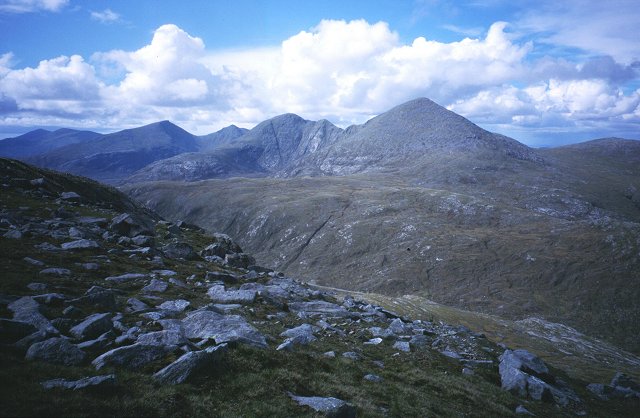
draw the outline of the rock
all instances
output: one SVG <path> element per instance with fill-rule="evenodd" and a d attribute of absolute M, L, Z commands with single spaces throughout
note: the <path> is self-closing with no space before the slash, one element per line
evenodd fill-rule
<path fill-rule="evenodd" d="M 68 366 L 81 364 L 85 357 L 85 353 L 79 348 L 64 338 L 59 337 L 55 337 L 31 345 L 27 351 L 25 358 L 27 360 L 37 360 L 55 364 L 59 364 Z"/>
<path fill-rule="evenodd" d="M 235 275 L 230 273 L 220 272 L 207 272 L 205 276 L 205 280 L 210 281 L 221 281 L 227 283 L 238 283 L 240 280 L 240 276 Z"/>
<path fill-rule="evenodd" d="M 371 339 L 368 341 L 363 343 L 366 345 L 378 345 L 383 342 L 383 339 L 379 337 Z"/>
<path fill-rule="evenodd" d="M 20 239 L 23 237 L 23 233 L 20 230 L 16 229 L 11 229 L 4 233 L 3 236 L 4 238 L 13 239 Z"/>
<path fill-rule="evenodd" d="M 183 288 L 188 288 L 188 286 L 182 280 L 174 278 L 170 278 L 169 281 L 169 283 L 174 285 L 175 286 Z"/>
<path fill-rule="evenodd" d="M 27 284 L 27 288 L 35 292 L 42 292 L 46 291 L 48 287 L 47 284 L 43 283 L 36 282 L 32 282 L 32 283 Z"/>
<path fill-rule="evenodd" d="M 143 302 L 136 298 L 129 298 L 127 301 L 127 311 L 132 313 L 144 311 L 150 308 L 147 304 Z"/>
<path fill-rule="evenodd" d="M 77 318 L 75 319 L 82 317 L 85 313 L 80 309 L 72 305 L 67 307 L 62 311 L 64 317 L 71 318 Z"/>
<path fill-rule="evenodd" d="M 179 242 L 177 243 L 171 243 L 166 245 L 162 247 L 162 251 L 167 258 L 173 259 L 196 260 L 200 258 L 195 252 L 192 246 L 185 242 Z"/>
<path fill-rule="evenodd" d="M 32 298 L 40 304 L 51 306 L 62 306 L 66 298 L 63 294 L 57 293 L 48 293 L 46 294 L 36 295 Z"/>
<path fill-rule="evenodd" d="M 109 230 L 121 236 L 134 237 L 139 235 L 154 236 L 155 234 L 155 228 L 152 221 L 142 218 L 141 216 L 124 213 L 113 218 L 109 226 Z"/>
<path fill-rule="evenodd" d="M 309 324 L 302 324 L 300 326 L 286 330 L 279 335 L 282 336 L 287 337 L 295 344 L 306 345 L 318 339 L 313 335 L 314 331 L 314 327 Z"/>
<path fill-rule="evenodd" d="M 535 415 L 533 414 L 522 405 L 518 405 L 515 410 L 515 413 L 519 415 L 533 415 L 531 416 Z"/>
<path fill-rule="evenodd" d="M 80 265 L 82 266 L 81 267 L 86 270 L 91 271 L 99 270 L 100 269 L 100 265 L 96 263 L 84 263 Z"/>
<path fill-rule="evenodd" d="M 104 279 L 105 281 L 109 281 L 117 283 L 123 283 L 134 280 L 144 278 L 148 277 L 147 276 L 146 274 L 138 273 L 127 273 L 117 276 L 110 276 Z"/>
<path fill-rule="evenodd" d="M 234 290 L 226 291 L 224 285 L 212 285 L 207 292 L 208 295 L 214 303 L 231 303 L 250 304 L 254 302 L 257 296 L 257 292 L 254 290 Z"/>
<path fill-rule="evenodd" d="M 72 300 L 68 303 L 75 305 L 87 305 L 96 308 L 108 310 L 115 310 L 117 305 L 116 300 L 116 295 L 113 290 L 104 288 L 100 286 L 93 286 L 85 292 L 84 296 Z"/>
<path fill-rule="evenodd" d="M 321 413 L 328 417 L 335 418 L 356 418 L 356 408 L 342 400 L 331 397 L 309 397 L 297 396 L 291 393 L 288 393 L 289 397 L 300 405 L 309 407 L 316 412 Z"/>
<path fill-rule="evenodd" d="M 114 374 L 106 375 L 88 377 L 74 381 L 63 379 L 55 379 L 42 382 L 41 384 L 45 390 L 57 389 L 57 388 L 69 390 L 106 389 L 113 387 L 117 381 Z"/>
<path fill-rule="evenodd" d="M 226 264 L 232 267 L 238 268 L 242 268 L 247 269 L 248 267 L 256 264 L 255 258 L 247 254 L 243 253 L 237 254 L 226 254 L 225 259 L 225 264 Z"/>
<path fill-rule="evenodd" d="M 594 383 L 588 385 L 587 389 L 602 400 L 633 398 L 640 398 L 640 385 L 623 373 L 617 372 L 609 385 Z"/>
<path fill-rule="evenodd" d="M 91 351 L 103 350 L 111 346 L 115 338 L 115 334 L 113 330 L 109 330 L 95 339 L 82 342 L 77 345 L 79 349 L 86 350 L 93 350 Z"/>
<path fill-rule="evenodd" d="M 448 348 L 439 352 L 445 356 L 453 359 L 458 360 L 462 359 L 462 357 L 459 353 Z"/>
<path fill-rule="evenodd" d="M 145 345 L 137 343 L 132 345 L 122 347 L 111 350 L 101 355 L 92 361 L 92 365 L 98 370 L 104 367 L 120 367 L 132 370 L 137 370 L 149 363 L 153 362 L 160 359 L 165 356 L 167 352 L 165 347 L 161 346 Z"/>
<path fill-rule="evenodd" d="M 388 328 L 390 330 L 396 335 L 404 335 L 409 334 L 412 332 L 412 328 L 406 324 L 401 320 L 401 319 L 397 318 L 392 320 Z"/>
<path fill-rule="evenodd" d="M 205 249 L 201 251 L 200 255 L 204 257 L 207 256 L 215 256 L 223 258 L 228 254 L 242 253 L 243 252 L 239 245 L 233 242 L 231 238 L 227 235 L 219 233 L 214 233 L 212 239 L 213 237 L 213 242 L 205 247 Z"/>
<path fill-rule="evenodd" d="M 393 348 L 394 348 L 400 351 L 406 352 L 410 352 L 410 346 L 409 342 L 403 341 L 398 341 L 394 343 Z"/>
<path fill-rule="evenodd" d="M 37 328 L 32 324 L 22 321 L 11 320 L 11 319 L 0 318 L 0 344 L 12 344 L 32 334 L 37 331 Z"/>
<path fill-rule="evenodd" d="M 349 352 L 344 352 L 342 355 L 342 357 L 352 360 L 357 361 L 361 359 L 361 357 L 358 353 L 351 351 Z"/>
<path fill-rule="evenodd" d="M 621 372 L 616 372 L 609 385 L 615 388 L 619 387 L 623 388 L 627 388 L 640 393 L 640 385 L 631 378 L 625 374 Z"/>
<path fill-rule="evenodd" d="M 277 350 L 275 351 L 293 351 L 294 347 L 294 342 L 291 340 L 293 339 L 287 339 L 275 349 Z"/>
<path fill-rule="evenodd" d="M 80 195 L 75 192 L 71 191 L 72 192 L 62 192 L 59 197 L 63 200 L 76 202 L 80 201 L 81 197 Z"/>
<path fill-rule="evenodd" d="M 136 342 L 145 345 L 163 346 L 173 348 L 189 343 L 183 332 L 175 330 L 164 330 L 162 331 L 156 331 L 138 335 Z"/>
<path fill-rule="evenodd" d="M 77 240 L 61 244 L 61 248 L 64 250 L 72 250 L 89 249 L 100 248 L 99 244 L 95 241 L 86 239 Z"/>
<path fill-rule="evenodd" d="M 464 375 L 471 376 L 475 374 L 475 372 L 471 369 L 467 367 L 464 367 L 462 370 L 462 374 Z"/>
<path fill-rule="evenodd" d="M 169 277 L 177 275 L 177 272 L 172 270 L 164 269 L 160 270 L 154 270 L 151 272 L 155 275 L 158 275 L 164 277 Z"/>
<path fill-rule="evenodd" d="M 157 307 L 164 310 L 166 310 L 178 312 L 183 312 L 190 304 L 190 302 L 186 300 L 182 299 L 167 301 L 166 301 Z"/>
<path fill-rule="evenodd" d="M 186 338 L 214 339 L 217 344 L 228 342 L 238 342 L 247 344 L 262 348 L 266 348 L 267 344 L 264 336 L 247 322 L 244 318 L 238 315 L 224 315 L 211 311 L 196 311 L 189 314 L 183 321 Z"/>
<path fill-rule="evenodd" d="M 149 284 L 142 288 L 141 292 L 144 293 L 161 293 L 165 292 L 168 288 L 168 283 L 164 281 L 157 279 L 152 279 Z"/>
<path fill-rule="evenodd" d="M 61 268 L 48 268 L 43 270 L 42 270 L 38 273 L 41 275 L 53 276 L 60 277 L 65 277 L 71 275 L 71 271 L 69 269 Z"/>
<path fill-rule="evenodd" d="M 11 303 L 7 306 L 8 309 L 14 312 L 13 318 L 14 320 L 29 323 L 39 330 L 42 331 L 46 334 L 50 334 L 55 335 L 59 334 L 58 330 L 53 326 L 49 320 L 40 313 L 40 306 L 32 297 L 26 296 Z"/>
<path fill-rule="evenodd" d="M 214 347 L 210 347 L 205 350 L 199 351 L 189 352 L 183 355 L 175 361 L 154 374 L 153 377 L 160 383 L 173 385 L 187 382 L 198 375 L 209 372 L 220 362 L 227 350 L 227 344 L 222 344 Z"/>
<path fill-rule="evenodd" d="M 333 351 L 330 351 L 323 353 L 323 356 L 329 358 L 334 358 L 336 357 L 336 353 Z"/>
<path fill-rule="evenodd" d="M 373 374 L 368 374 L 363 377 L 364 380 L 376 383 L 382 382 L 383 380 L 383 378 L 377 375 Z"/>
<path fill-rule="evenodd" d="M 111 321 L 112 313 L 97 313 L 87 316 L 82 322 L 70 329 L 70 332 L 73 336 L 82 341 L 94 338 L 112 329 L 113 325 Z"/>
<path fill-rule="evenodd" d="M 346 310 L 343 306 L 329 302 L 317 300 L 319 301 L 299 302 L 294 302 L 289 304 L 289 310 L 296 313 L 303 312 L 307 315 L 325 315 L 329 317 L 349 317 L 353 315 L 352 313 Z"/>
<path fill-rule="evenodd" d="M 39 260 L 28 257 L 24 257 L 23 260 L 29 264 L 40 267 L 45 265 L 45 263 Z"/>
<path fill-rule="evenodd" d="M 132 238 L 132 242 L 136 245 L 142 247 L 151 247 L 155 246 L 155 239 L 153 236 L 143 235 L 139 235 Z"/>

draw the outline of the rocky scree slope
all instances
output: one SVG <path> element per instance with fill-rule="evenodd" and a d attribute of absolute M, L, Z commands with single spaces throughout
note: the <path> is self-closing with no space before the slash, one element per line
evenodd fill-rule
<path fill-rule="evenodd" d="M 130 207 L 123 213 L 113 209 L 129 203 L 126 196 L 115 194 L 112 202 L 94 197 L 111 195 L 115 191 L 81 178 L 40 170 L 12 160 L 0 160 L 2 187 L 0 238 L 4 272 L 0 287 L 0 334 L 2 355 L 2 406 L 6 415 L 243 415 L 376 416 L 457 415 L 506 416 L 527 411 L 543 416 L 586 415 L 623 416 L 638 407 L 639 394 L 636 382 L 620 373 L 608 384 L 587 385 L 551 368 L 527 350 L 509 350 L 464 327 L 426 320 L 414 320 L 350 296 L 340 298 L 260 266 L 225 234 L 208 235 L 192 224 L 162 222 L 146 211 Z M 94 195 L 81 194 L 93 188 Z"/>

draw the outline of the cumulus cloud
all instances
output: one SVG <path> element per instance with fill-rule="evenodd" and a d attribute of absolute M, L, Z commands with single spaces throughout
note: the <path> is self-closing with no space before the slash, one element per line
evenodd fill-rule
<path fill-rule="evenodd" d="M 113 23 L 120 21 L 121 17 L 119 14 L 108 8 L 102 11 L 91 11 L 90 13 L 91 19 L 95 20 L 99 22 L 108 24 Z"/>
<path fill-rule="evenodd" d="M 0 12 L 15 13 L 25 13 L 41 11 L 48 11 L 55 12 L 60 10 L 68 4 L 70 0 L 4 0 L 0 6 Z"/>
<path fill-rule="evenodd" d="M 476 122 L 491 126 L 555 129 L 619 122 L 640 125 L 640 91 L 625 91 L 622 86 L 638 78 L 636 64 L 618 61 L 612 55 L 601 55 L 575 62 L 551 56 L 538 57 L 533 43 L 524 41 L 504 22 L 495 22 L 483 36 L 465 38 L 455 42 L 441 42 L 420 36 L 407 44 L 384 22 L 324 20 L 314 27 L 295 34 L 272 48 L 208 51 L 203 40 L 170 23 L 157 28 L 149 44 L 132 51 L 118 50 L 96 53 L 87 62 L 81 56 L 61 57 L 43 61 L 35 68 L 12 69 L 14 58 L 9 54 L 0 56 L 0 95 L 3 113 L 0 123 L 28 124 L 40 116 L 50 122 L 55 118 L 68 126 L 125 128 L 168 118 L 195 133 L 204 134 L 232 123 L 247 127 L 280 113 L 293 112 L 310 119 L 326 118 L 343 126 L 359 123 L 404 101 L 420 96 L 429 97 Z"/>

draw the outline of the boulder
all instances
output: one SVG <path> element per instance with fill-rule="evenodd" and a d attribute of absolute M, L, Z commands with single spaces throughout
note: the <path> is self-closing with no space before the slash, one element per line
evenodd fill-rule
<path fill-rule="evenodd" d="M 223 258 L 228 254 L 242 253 L 243 252 L 239 245 L 232 241 L 232 239 L 227 235 L 219 233 L 214 233 L 212 238 L 213 242 L 205 247 L 206 248 L 201 251 L 200 255 L 204 257 L 207 256 L 215 256 Z"/>
<path fill-rule="evenodd" d="M 356 418 L 356 411 L 355 407 L 340 399 L 332 397 L 311 397 L 297 396 L 289 392 L 289 397 L 301 406 L 307 406 L 316 412 L 332 418 Z"/>
<path fill-rule="evenodd" d="M 231 303 L 250 304 L 254 302 L 257 296 L 257 291 L 253 290 L 234 290 L 226 291 L 224 285 L 213 285 L 208 289 L 207 293 L 213 302 L 226 304 Z"/>
<path fill-rule="evenodd" d="M 364 380 L 376 383 L 382 382 L 383 380 L 383 378 L 377 375 L 373 374 L 366 374 L 363 378 Z"/>
<path fill-rule="evenodd" d="M 289 329 L 281 333 L 280 336 L 287 337 L 294 344 L 306 345 L 318 339 L 314 335 L 314 327 L 309 324 L 303 324 L 297 327 Z"/>
<path fill-rule="evenodd" d="M 212 371 L 220 361 L 227 349 L 227 344 L 222 344 L 214 347 L 210 347 L 205 350 L 199 351 L 189 352 L 183 355 L 175 361 L 154 374 L 153 377 L 160 383 L 173 385 L 187 382 L 197 376 Z"/>
<path fill-rule="evenodd" d="M 85 350 L 89 350 L 94 351 L 103 350 L 111 346 L 116 336 L 113 330 L 109 330 L 95 339 L 82 342 L 77 345 L 79 349 Z"/>
<path fill-rule="evenodd" d="M 176 300 L 172 300 L 163 302 L 163 303 L 158 306 L 159 309 L 172 311 L 179 312 L 183 312 L 190 304 L 190 302 L 186 300 L 182 299 L 178 299 Z"/>
<path fill-rule="evenodd" d="M 31 265 L 38 266 L 40 267 L 45 265 L 45 263 L 39 260 L 31 258 L 32 257 L 24 257 L 23 260 L 29 264 Z"/>
<path fill-rule="evenodd" d="M 93 249 L 101 247 L 96 241 L 87 239 L 80 239 L 75 241 L 67 242 L 60 245 L 63 250 L 72 250 Z"/>
<path fill-rule="evenodd" d="M 144 311 L 150 308 L 147 304 L 143 302 L 136 298 L 129 298 L 127 301 L 127 312 L 134 312 L 132 313 Z"/>
<path fill-rule="evenodd" d="M 346 310 L 343 306 L 324 301 L 316 300 L 317 301 L 301 302 L 294 302 L 289 304 L 289 310 L 296 313 L 304 313 L 307 315 L 323 315 L 329 317 L 349 317 L 354 314 Z"/>
<path fill-rule="evenodd" d="M 113 218 L 109 226 L 109 230 L 119 235 L 131 237 L 135 237 L 139 235 L 154 236 L 155 234 L 155 228 L 153 223 L 150 219 L 146 219 L 138 215 L 123 213 Z"/>
<path fill-rule="evenodd" d="M 6 307 L 14 313 L 13 318 L 16 321 L 25 322 L 32 325 L 39 330 L 44 332 L 46 334 L 51 334 L 56 335 L 60 333 L 58 331 L 45 316 L 40 313 L 40 305 L 31 297 L 25 296 L 11 303 Z"/>
<path fill-rule="evenodd" d="M 112 313 L 97 313 L 88 316 L 80 323 L 69 330 L 70 334 L 82 341 L 95 338 L 112 329 L 113 325 L 111 321 Z"/>
<path fill-rule="evenodd" d="M 132 370 L 136 370 L 141 368 L 147 364 L 160 359 L 167 354 L 166 348 L 163 346 L 146 345 L 137 343 L 135 344 L 114 349 L 103 354 L 92 361 L 92 365 L 98 370 L 104 367 L 120 367 Z"/>
<path fill-rule="evenodd" d="M 195 260 L 199 259 L 199 257 L 191 245 L 185 242 L 178 242 L 176 243 L 170 243 L 162 247 L 162 251 L 167 258 L 174 259 Z"/>
<path fill-rule="evenodd" d="M 240 281 L 240 277 L 234 274 L 223 272 L 207 272 L 205 276 L 205 280 L 210 281 L 221 281 L 227 283 L 236 283 Z"/>
<path fill-rule="evenodd" d="M 189 343 L 183 332 L 175 330 L 163 330 L 161 331 L 156 331 L 138 335 L 136 342 L 144 345 L 163 346 L 173 348 Z"/>
<path fill-rule="evenodd" d="M 242 317 L 238 315 L 224 315 L 211 311 L 203 310 L 190 313 L 183 321 L 186 338 L 214 339 L 217 344 L 228 342 L 238 342 L 266 349 L 267 345 L 265 337 Z"/>
<path fill-rule="evenodd" d="M 85 305 L 106 310 L 116 310 L 116 294 L 113 290 L 104 288 L 100 286 L 93 286 L 87 290 L 83 296 L 69 301 L 70 304 L 75 305 Z"/>
<path fill-rule="evenodd" d="M 40 383 L 45 390 L 58 389 L 75 390 L 98 389 L 105 389 L 113 387 L 116 383 L 116 378 L 114 374 L 106 375 L 88 377 L 74 381 L 63 379 L 53 379 Z"/>
<path fill-rule="evenodd" d="M 118 283 L 123 283 L 134 280 L 144 278 L 148 277 L 147 276 L 146 274 L 138 273 L 127 273 L 122 275 L 114 276 L 109 276 L 103 280 Z"/>
<path fill-rule="evenodd" d="M 25 358 L 27 360 L 37 360 L 55 364 L 59 364 L 68 366 L 81 364 L 85 357 L 85 353 L 79 348 L 64 338 L 58 337 L 54 337 L 31 345 L 27 351 Z"/>
<path fill-rule="evenodd" d="M 81 197 L 78 193 L 72 191 L 68 192 L 63 192 L 59 195 L 62 200 L 76 202 L 80 201 Z"/>
<path fill-rule="evenodd" d="M 142 294 L 143 293 L 161 293 L 165 292 L 168 288 L 168 283 L 164 281 L 157 279 L 152 279 L 149 283 L 141 289 Z"/>
<path fill-rule="evenodd" d="M 410 343 L 406 341 L 398 341 L 394 343 L 393 348 L 395 348 L 397 350 L 404 352 L 409 352 L 411 351 L 410 347 Z"/>
<path fill-rule="evenodd" d="M 232 267 L 238 268 L 242 268 L 247 269 L 248 267 L 256 264 L 255 258 L 247 254 L 243 253 L 239 253 L 237 254 L 226 254 L 225 259 L 225 264 Z"/>
<path fill-rule="evenodd" d="M 47 268 L 42 270 L 38 273 L 41 275 L 60 277 L 66 277 L 71 275 L 71 271 L 69 269 L 61 268 Z"/>

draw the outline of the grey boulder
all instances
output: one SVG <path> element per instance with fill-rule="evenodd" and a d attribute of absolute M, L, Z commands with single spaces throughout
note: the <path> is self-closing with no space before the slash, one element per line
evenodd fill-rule
<path fill-rule="evenodd" d="M 245 304 L 249 304 L 254 302 L 257 296 L 257 291 L 253 290 L 231 290 L 227 291 L 223 285 L 212 285 L 207 292 L 208 295 L 214 303 L 231 304 L 236 303 Z"/>
<path fill-rule="evenodd" d="M 133 237 L 140 235 L 155 236 L 155 230 L 153 222 L 138 215 L 123 213 L 113 218 L 109 226 L 109 230 L 119 235 Z"/>
<path fill-rule="evenodd" d="M 186 382 L 197 376 L 213 370 L 227 350 L 227 345 L 223 344 L 214 347 L 210 347 L 205 350 L 199 351 L 189 352 L 183 355 L 175 361 L 154 374 L 153 376 L 159 383 L 175 385 Z"/>
<path fill-rule="evenodd" d="M 113 326 L 110 313 L 97 313 L 88 316 L 80 323 L 70 329 L 69 333 L 76 338 L 83 341 L 97 337 L 110 330 Z"/>
<path fill-rule="evenodd" d="M 211 311 L 203 310 L 190 313 L 183 321 L 186 338 L 214 339 L 217 344 L 228 342 L 238 342 L 262 348 L 267 348 L 266 338 L 245 320 L 242 316 L 236 315 L 224 315 Z"/>
<path fill-rule="evenodd" d="M 64 250 L 76 250 L 89 249 L 100 248 L 99 244 L 95 241 L 86 239 L 77 240 L 61 244 L 61 248 Z"/>
<path fill-rule="evenodd" d="M 55 337 L 31 345 L 27 351 L 25 359 L 30 361 L 37 360 L 55 364 L 59 364 L 68 366 L 80 364 L 85 359 L 85 353 L 79 348 L 64 338 L 59 337 Z"/>
<path fill-rule="evenodd" d="M 137 370 L 149 363 L 160 359 L 167 354 L 166 348 L 162 346 L 146 345 L 138 343 L 114 349 L 103 354 L 92 361 L 92 365 L 98 370 L 104 367 L 120 367 L 132 370 Z"/>
<path fill-rule="evenodd" d="M 74 390 L 97 389 L 104 389 L 112 387 L 116 384 L 116 378 L 114 374 L 106 375 L 88 377 L 74 381 L 63 379 L 54 379 L 43 382 L 41 384 L 45 390 L 58 389 Z"/>
<path fill-rule="evenodd" d="M 289 397 L 301 406 L 307 406 L 316 412 L 332 418 L 355 418 L 356 414 L 356 408 L 342 400 L 332 397 L 311 397 L 297 396 L 289 392 Z"/>

